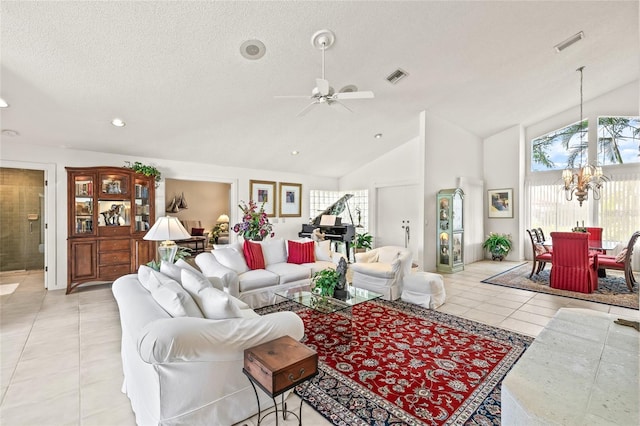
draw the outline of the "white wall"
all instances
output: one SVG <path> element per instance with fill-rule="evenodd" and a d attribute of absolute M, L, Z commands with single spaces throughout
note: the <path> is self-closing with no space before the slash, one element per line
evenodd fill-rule
<path fill-rule="evenodd" d="M 301 218 L 273 218 L 276 237 L 285 238 L 296 238 L 302 224 L 308 222 L 309 212 L 309 189 L 317 189 L 338 190 L 338 179 L 270 171 L 227 167 L 217 165 L 159 159 L 150 157 L 133 157 L 116 154 L 102 153 L 50 147 L 21 145 L 19 141 L 8 140 L 4 137 L 0 149 L 0 156 L 3 160 L 46 164 L 55 168 L 55 176 L 49 178 L 49 185 L 55 185 L 56 219 L 48 225 L 55 227 L 55 240 L 46 250 L 54 249 L 56 258 L 55 265 L 46 265 L 50 268 L 55 268 L 55 283 L 48 283 L 48 289 L 65 289 L 67 280 L 67 202 L 67 179 L 65 167 L 124 166 L 125 161 L 137 161 L 153 165 L 162 172 L 163 179 L 156 191 L 156 207 L 157 216 L 164 216 L 165 196 L 164 178 L 199 181 L 209 181 L 224 182 L 232 184 L 231 204 L 236 205 L 239 200 L 249 200 L 249 179 L 299 183 L 303 184 L 302 214 Z M 230 212 L 231 224 L 236 223 L 239 217 L 239 209 L 234 209 Z M 195 199 L 188 202 L 194 203 Z"/>
<path fill-rule="evenodd" d="M 424 236 L 425 246 L 423 264 L 426 271 L 436 270 L 436 240 L 437 236 L 436 223 L 436 194 L 440 189 L 455 188 L 460 177 L 466 178 L 470 180 L 482 180 L 483 172 L 483 146 L 480 138 L 441 118 L 427 112 L 424 116 L 424 200 L 425 222 Z M 470 226 L 483 226 L 482 218 L 468 218 Z M 469 243 L 465 238 L 465 250 Z M 468 195 L 464 196 L 468 202 Z"/>
<path fill-rule="evenodd" d="M 505 259 L 510 260 L 520 260 L 524 258 L 523 232 L 522 219 L 523 214 L 522 189 L 524 185 L 524 129 L 518 125 L 503 131 L 484 140 L 484 168 L 485 186 L 486 190 L 497 189 L 513 189 L 513 218 L 488 218 L 488 199 L 485 194 L 484 209 L 484 227 L 487 235 L 491 232 L 508 234 L 512 235 L 513 248 L 511 252 Z M 489 252 L 484 257 L 490 258 Z"/>

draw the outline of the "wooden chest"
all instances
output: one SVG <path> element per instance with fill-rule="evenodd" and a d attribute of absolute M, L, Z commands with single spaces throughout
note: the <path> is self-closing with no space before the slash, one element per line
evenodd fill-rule
<path fill-rule="evenodd" d="M 285 336 L 245 350 L 244 355 L 244 372 L 268 394 L 273 397 L 316 375 L 317 371 L 318 359 L 317 353 L 305 345 L 288 336 Z"/>

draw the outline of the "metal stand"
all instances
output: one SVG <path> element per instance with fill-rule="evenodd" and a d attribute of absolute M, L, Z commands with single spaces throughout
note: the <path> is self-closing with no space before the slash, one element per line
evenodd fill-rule
<path fill-rule="evenodd" d="M 274 403 L 274 410 L 265 412 L 262 416 L 259 396 L 254 382 L 249 375 L 247 375 L 254 391 L 258 405 L 258 419 L 257 426 L 259 426 L 261 423 L 267 416 L 275 413 L 276 417 L 276 426 L 278 426 L 279 417 L 278 416 L 278 404 L 276 400 L 277 395 L 270 395 Z M 281 399 L 281 409 L 283 421 L 287 419 L 287 413 L 294 415 L 298 420 L 298 425 L 302 426 L 301 418 L 302 416 L 302 408 L 303 400 L 304 399 L 300 398 L 300 404 L 299 409 L 297 414 L 294 412 L 287 409 L 287 404 L 284 399 L 284 392 L 280 393 Z M 306 386 L 308 387 L 310 381 L 306 381 Z"/>

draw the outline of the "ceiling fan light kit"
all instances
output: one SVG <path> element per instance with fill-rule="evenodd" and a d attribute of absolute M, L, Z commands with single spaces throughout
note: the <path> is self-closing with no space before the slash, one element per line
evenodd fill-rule
<path fill-rule="evenodd" d="M 347 99 L 369 99 L 375 97 L 372 91 L 365 91 L 359 92 L 354 84 L 343 87 L 337 94 L 325 78 L 325 51 L 335 43 L 335 35 L 332 31 L 324 29 L 314 33 L 311 39 L 312 46 L 322 51 L 322 69 L 321 78 L 316 78 L 316 85 L 311 92 L 311 96 L 276 96 L 276 98 L 304 98 L 313 100 L 296 115 L 301 116 L 307 113 L 314 105 L 319 104 L 336 105 L 347 111 L 352 112 L 352 110 L 340 101 Z"/>

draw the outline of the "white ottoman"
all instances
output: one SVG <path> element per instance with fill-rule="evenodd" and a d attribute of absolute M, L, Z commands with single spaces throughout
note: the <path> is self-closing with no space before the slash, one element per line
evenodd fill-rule
<path fill-rule="evenodd" d="M 429 309 L 434 309 L 444 304 L 446 296 L 443 279 L 442 275 L 433 273 L 417 271 L 419 272 L 412 272 L 404 277 L 403 282 L 403 290 L 401 296 L 401 300 L 422 306 Z"/>

